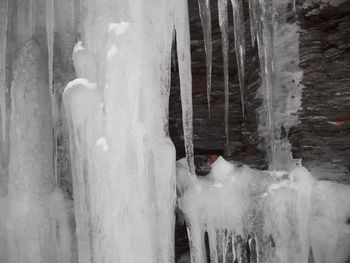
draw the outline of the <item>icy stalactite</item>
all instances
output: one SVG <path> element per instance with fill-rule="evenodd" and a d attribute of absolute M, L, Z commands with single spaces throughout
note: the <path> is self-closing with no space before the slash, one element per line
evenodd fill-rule
<path fill-rule="evenodd" d="M 210 0 L 198 0 L 199 5 L 200 15 L 203 31 L 204 42 L 206 57 L 206 67 L 207 73 L 206 71 L 207 79 L 207 99 L 208 107 L 209 119 L 211 116 L 211 93 L 212 71 L 212 36 L 211 21 L 211 17 Z"/>
<path fill-rule="evenodd" d="M 183 0 L 174 1 L 174 13 L 178 58 L 180 81 L 181 97 L 183 120 L 184 137 L 185 145 L 186 157 L 188 162 L 189 172 L 192 176 L 195 174 L 194 158 L 193 145 L 193 128 L 192 121 L 193 117 L 192 100 L 192 86 L 191 63 L 190 40 L 189 22 L 188 9 L 187 1 Z"/>
<path fill-rule="evenodd" d="M 8 0 L 4 0 L 6 1 L 1 1 L 0 6 L 0 107 L 1 125 L 2 135 L 0 140 L 5 140 L 6 132 L 6 89 L 7 91 L 6 82 L 6 60 L 7 30 L 8 20 L 7 16 L 8 10 Z"/>
<path fill-rule="evenodd" d="M 229 138 L 229 79 L 228 56 L 229 49 L 228 28 L 228 23 L 227 4 L 227 0 L 219 0 L 218 3 L 219 23 L 221 32 L 222 40 L 223 65 L 224 73 L 224 83 L 225 105 L 225 127 L 226 143 L 228 146 L 230 141 Z"/>
<path fill-rule="evenodd" d="M 0 249 L 0 256 L 1 262 L 12 263 L 10 262 L 23 263 L 46 262 L 61 263 L 71 262 L 71 233 L 67 208 L 67 202 L 59 188 L 54 188 L 52 173 L 52 119 L 50 104 L 47 103 L 50 97 L 47 87 L 47 80 L 46 67 L 40 49 L 33 41 L 29 41 L 20 49 L 12 67 L 13 78 L 11 90 L 12 106 L 10 129 L 10 155 L 8 189 L 8 194 L 0 200 L 1 209 L 0 222 L 0 242 L 6 249 Z"/>
<path fill-rule="evenodd" d="M 295 262 L 308 262 L 310 245 L 317 263 L 326 262 L 344 262 L 350 254 L 348 250 L 350 233 L 347 224 L 349 209 L 349 187 L 341 184 L 319 181 L 315 181 L 308 171 L 300 166 L 289 173 L 283 172 L 270 172 L 253 170 L 246 166 L 238 167 L 226 161 L 220 157 L 212 166 L 211 173 L 204 177 L 199 177 L 195 180 L 187 180 L 184 159 L 177 162 L 177 181 L 182 193 L 179 199 L 179 206 L 184 213 L 191 241 L 192 262 L 206 262 L 205 255 L 210 254 L 211 262 L 231 262 L 235 259 L 239 262 L 247 262 L 248 255 L 250 262 L 259 262 L 263 263 L 272 262 L 290 263 Z M 204 239 L 205 232 L 208 233 L 210 251 L 205 252 Z M 249 255 L 246 250 L 247 242 L 251 248 Z"/>
<path fill-rule="evenodd" d="M 244 119 L 245 113 L 244 101 L 245 85 L 245 30 L 245 26 L 243 10 L 243 5 L 242 0 L 231 0 L 233 11 L 234 28 L 235 42 L 236 58 L 237 62 L 238 72 L 240 88 L 241 101 L 242 109 L 242 115 Z"/>

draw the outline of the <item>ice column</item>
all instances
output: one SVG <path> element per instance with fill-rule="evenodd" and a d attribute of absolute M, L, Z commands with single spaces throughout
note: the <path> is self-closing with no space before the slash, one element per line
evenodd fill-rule
<path fill-rule="evenodd" d="M 174 11 L 175 25 L 177 44 L 177 50 L 179 67 L 181 98 L 183 123 L 185 147 L 187 162 L 188 162 L 189 172 L 193 177 L 195 173 L 194 159 L 193 144 L 193 132 L 192 117 L 193 113 L 192 104 L 192 85 L 191 64 L 190 41 L 189 19 L 187 2 L 184 0 L 180 0 L 178 1 L 174 1 Z"/>
<path fill-rule="evenodd" d="M 7 263 L 29 263 L 42 262 L 65 263 L 71 261 L 71 238 L 65 199 L 59 189 L 53 187 L 52 154 L 52 120 L 49 96 L 49 91 L 47 87 L 47 80 L 46 67 L 39 46 L 30 40 L 20 49 L 12 67 L 13 77 L 11 92 L 12 104 L 12 109 L 10 129 L 10 153 L 8 194 L 0 200 L 1 211 L 0 220 L 0 242 L 3 249 L 0 249 L 0 261 Z"/>
<path fill-rule="evenodd" d="M 171 53 L 173 33 L 175 25 L 181 83 L 182 103 L 184 118 L 184 130 L 189 168 L 186 173 L 194 174 L 192 137 L 192 114 L 190 49 L 187 1 L 155 0 L 151 4 L 142 0 L 128 1 L 130 0 L 82 1 L 83 33 L 83 40 L 75 46 L 73 57 L 77 79 L 69 83 L 64 93 L 64 100 L 70 128 L 71 151 L 74 161 L 74 191 L 79 253 L 79 262 L 138 262 L 174 262 L 174 243 L 175 169 L 175 149 L 168 135 L 168 105 L 170 85 Z"/>

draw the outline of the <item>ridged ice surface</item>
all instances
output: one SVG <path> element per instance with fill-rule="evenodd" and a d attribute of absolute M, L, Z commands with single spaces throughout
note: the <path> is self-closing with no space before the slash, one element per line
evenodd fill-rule
<path fill-rule="evenodd" d="M 181 95 L 187 163 L 187 175 L 194 174 L 192 135 L 192 86 L 189 25 L 187 1 L 173 1 L 158 0 L 149 5 L 142 0 L 134 1 L 121 0 L 117 1 L 85 1 L 83 11 L 83 41 L 78 43 L 74 49 L 73 58 L 77 79 L 69 83 L 64 92 L 64 100 L 69 121 L 71 141 L 71 153 L 74 165 L 74 189 L 79 257 L 79 262 L 174 262 L 174 213 L 176 188 L 175 183 L 175 148 L 168 135 L 168 105 L 170 85 L 171 51 L 174 28 L 176 32 L 177 49 L 181 86 Z"/>
<path fill-rule="evenodd" d="M 52 169 L 52 120 L 50 104 L 50 97 L 47 82 L 46 66 L 39 48 L 34 41 L 29 41 L 20 49 L 12 67 L 13 77 L 11 89 L 12 106 L 10 132 L 10 156 L 8 182 L 6 186 L 7 193 L 0 198 L 0 262 L 9 263 L 32 263 L 43 262 L 62 263 L 71 262 L 71 229 L 69 225 L 68 204 L 60 188 L 54 188 L 54 179 Z"/>

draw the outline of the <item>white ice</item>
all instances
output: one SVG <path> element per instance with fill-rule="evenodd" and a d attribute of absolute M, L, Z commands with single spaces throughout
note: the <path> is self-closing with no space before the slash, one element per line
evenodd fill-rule
<path fill-rule="evenodd" d="M 39 48 L 34 41 L 29 41 L 20 49 L 12 67 L 13 73 L 13 79 L 11 89 L 12 106 L 10 130 L 10 156 L 8 182 L 6 186 L 7 194 L 0 198 L 0 262 L 9 263 L 34 263 L 41 262 L 64 263 L 71 262 L 71 229 L 69 225 L 69 203 L 64 197 L 60 189 L 54 186 L 52 155 L 53 150 L 52 139 L 52 120 L 50 98 L 50 94 L 47 84 L 46 66 Z"/>
<path fill-rule="evenodd" d="M 350 227 L 348 222 L 350 210 L 349 187 L 341 184 L 319 181 L 315 181 L 308 171 L 302 167 L 297 168 L 290 172 L 287 177 L 274 176 L 275 173 L 253 170 L 246 166 L 238 167 L 220 157 L 212 166 L 211 173 L 204 177 L 199 177 L 195 180 L 189 180 L 186 176 L 183 159 L 177 162 L 177 184 L 181 195 L 178 201 L 180 209 L 183 211 L 189 232 L 192 258 L 191 262 L 205 262 L 206 253 L 204 242 L 204 234 L 208 232 L 211 262 L 222 262 L 237 259 L 240 263 L 244 256 L 245 242 L 255 240 L 258 262 L 308 262 L 310 246 L 316 263 L 331 262 L 344 262 L 350 256 L 349 245 L 349 237 Z"/>
<path fill-rule="evenodd" d="M 146 4 L 141 0 L 132 1 L 121 0 L 117 1 L 91 1 L 84 4 L 89 13 L 84 13 L 83 38 L 74 50 L 73 58 L 77 79 L 68 84 L 63 96 L 70 127 L 71 151 L 74 166 L 73 177 L 79 256 L 79 262 L 174 262 L 174 213 L 176 188 L 175 183 L 175 148 L 168 135 L 168 105 L 170 85 L 171 47 L 175 28 L 178 52 L 186 150 L 188 162 L 186 166 L 187 174 L 194 174 L 192 135 L 191 60 L 187 2 L 158 0 L 151 5 Z"/>

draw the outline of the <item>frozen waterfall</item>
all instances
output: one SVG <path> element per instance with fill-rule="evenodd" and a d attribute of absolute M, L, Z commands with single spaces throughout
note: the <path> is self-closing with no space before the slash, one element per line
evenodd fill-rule
<path fill-rule="evenodd" d="M 350 186 L 336 182 L 318 180 L 293 155 L 287 132 L 300 121 L 297 114 L 302 102 L 303 72 L 299 65 L 299 26 L 295 21 L 300 3 L 293 0 L 5 0 L 0 1 L 0 263 L 175 263 L 175 228 L 177 216 L 182 219 L 187 231 L 191 263 L 224 263 L 229 262 L 250 263 L 346 263 L 350 258 Z M 208 173 L 199 175 L 195 162 L 194 141 L 197 135 L 193 125 L 194 112 L 192 86 L 195 81 L 192 75 L 191 5 L 198 6 L 202 40 L 205 98 L 210 120 L 215 118 L 215 110 L 222 114 L 222 130 L 225 140 L 223 147 L 230 156 L 235 128 L 230 116 L 239 112 L 244 127 L 253 96 L 261 100 L 261 106 L 256 109 L 256 129 L 248 140 L 259 140 L 258 146 L 266 155 L 268 170 L 258 170 L 220 157 L 207 163 Z M 182 127 L 183 155 L 176 161 L 180 154 L 171 137 L 170 108 L 172 76 L 176 72 L 179 78 Z M 247 78 L 248 65 L 254 58 L 259 65 L 256 95 L 251 93 Z M 222 71 L 222 105 L 215 105 L 218 92 L 214 89 L 217 72 L 217 63 Z M 231 101 L 233 85 L 232 65 L 235 65 L 237 90 Z M 238 110 L 232 111 L 232 100 L 239 101 Z M 172 58 L 176 69 L 172 71 Z M 214 41 L 215 33 L 220 40 Z"/>

